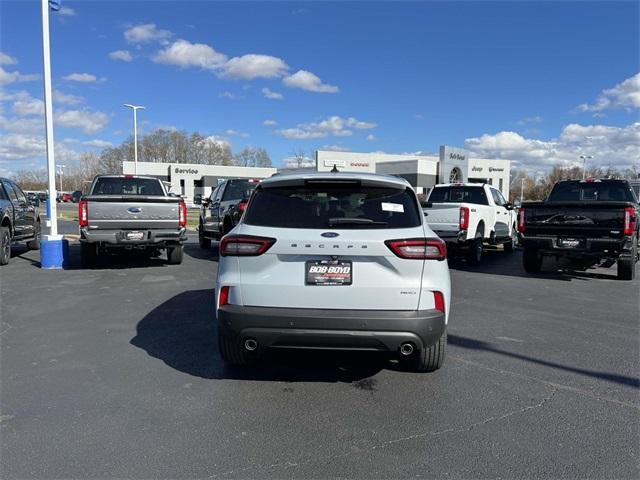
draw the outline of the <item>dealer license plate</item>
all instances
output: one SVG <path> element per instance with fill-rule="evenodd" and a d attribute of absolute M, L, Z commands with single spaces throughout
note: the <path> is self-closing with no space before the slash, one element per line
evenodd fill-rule
<path fill-rule="evenodd" d="M 582 247 L 583 243 L 583 240 L 578 238 L 560 238 L 558 241 L 560 247 L 567 248 L 578 248 Z"/>
<path fill-rule="evenodd" d="M 305 284 L 309 285 L 331 285 L 335 286 L 352 284 L 352 261 L 307 261 L 305 266 L 306 272 Z"/>
<path fill-rule="evenodd" d="M 125 236 L 126 240 L 136 241 L 143 240 L 144 238 L 145 233 L 141 231 L 128 231 L 130 232 L 126 232 Z"/>

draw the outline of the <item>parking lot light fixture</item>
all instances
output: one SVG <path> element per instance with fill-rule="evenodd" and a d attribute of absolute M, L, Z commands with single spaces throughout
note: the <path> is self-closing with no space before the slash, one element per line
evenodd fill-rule
<path fill-rule="evenodd" d="M 133 122 L 134 144 L 134 174 L 137 174 L 138 148 L 137 150 L 137 109 L 147 109 L 143 106 L 136 105 L 130 104 L 124 104 L 124 106 L 132 109 L 133 113 Z"/>
<path fill-rule="evenodd" d="M 586 161 L 594 158 L 590 155 L 584 156 L 586 155 L 580 155 L 580 157 L 578 158 L 582 159 L 583 163 L 583 172 L 582 179 L 584 180 L 586 177 Z"/>

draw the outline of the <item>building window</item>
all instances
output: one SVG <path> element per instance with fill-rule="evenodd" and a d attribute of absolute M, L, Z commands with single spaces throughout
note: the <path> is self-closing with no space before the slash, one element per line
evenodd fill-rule
<path fill-rule="evenodd" d="M 451 170 L 449 181 L 451 183 L 458 183 L 462 182 L 463 179 L 461 170 L 457 167 L 456 167 Z"/>
<path fill-rule="evenodd" d="M 180 181 L 180 186 L 181 196 L 185 196 L 185 181 L 186 180 L 182 179 Z"/>

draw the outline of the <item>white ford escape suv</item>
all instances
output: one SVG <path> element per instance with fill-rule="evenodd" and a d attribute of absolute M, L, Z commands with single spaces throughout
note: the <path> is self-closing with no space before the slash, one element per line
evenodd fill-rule
<path fill-rule="evenodd" d="M 394 352 L 413 369 L 426 372 L 437 369 L 443 364 L 450 299 L 450 281 L 445 244 L 427 227 L 417 198 L 409 183 L 400 178 L 380 175 L 331 172 L 277 175 L 263 181 L 256 189 L 240 222 L 221 242 L 216 292 L 219 350 L 225 362 L 238 365 L 249 363 L 264 348 L 344 349 Z"/>

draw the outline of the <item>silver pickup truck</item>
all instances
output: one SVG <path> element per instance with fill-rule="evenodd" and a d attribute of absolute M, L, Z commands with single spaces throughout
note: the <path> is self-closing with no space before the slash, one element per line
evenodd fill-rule
<path fill-rule="evenodd" d="M 108 250 L 117 249 L 142 249 L 151 252 L 166 249 L 168 264 L 181 264 L 183 257 L 183 244 L 186 239 L 186 205 L 182 199 L 168 194 L 160 179 L 148 176 L 118 175 L 101 175 L 94 178 L 88 194 L 81 199 L 78 205 L 78 218 L 80 233 L 82 263 L 87 266 L 92 265 L 100 254 Z"/>

